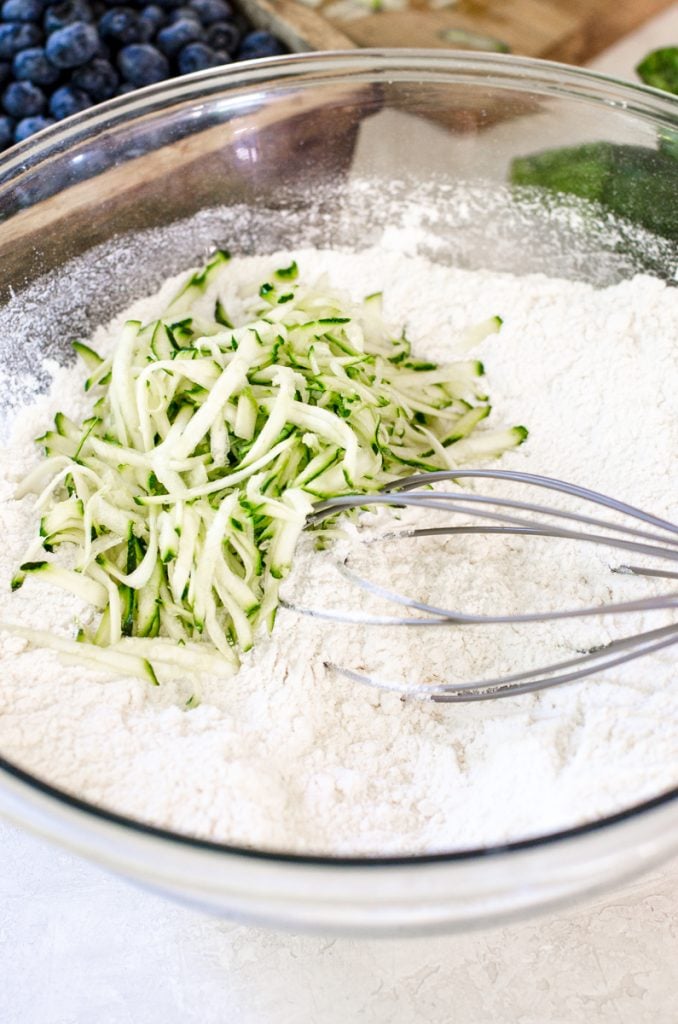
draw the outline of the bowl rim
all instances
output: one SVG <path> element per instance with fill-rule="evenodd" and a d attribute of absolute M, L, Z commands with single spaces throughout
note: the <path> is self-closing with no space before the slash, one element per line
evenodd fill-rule
<path fill-rule="evenodd" d="M 53 143 L 75 141 L 81 129 L 122 122 L 136 113 L 173 100 L 187 99 L 192 93 L 203 95 L 211 85 L 232 88 L 276 79 L 283 81 L 312 71 L 316 65 L 327 73 L 333 66 L 345 73 L 353 66 L 354 74 L 400 69 L 407 71 L 422 70 L 422 64 L 430 72 L 475 71 L 484 74 L 489 85 L 494 76 L 514 78 L 513 87 L 524 91 L 539 84 L 547 91 L 599 102 L 608 107 L 618 107 L 652 119 L 664 116 L 678 127 L 678 97 L 642 83 L 628 82 L 599 71 L 558 62 L 509 54 L 467 50 L 404 48 L 362 48 L 351 50 L 312 51 L 237 62 L 163 81 L 105 101 L 45 128 L 0 154 L 0 189 L 14 171 L 23 172 L 45 155 Z M 594 95 L 585 86 L 597 85 L 608 95 Z"/>
<path fill-rule="evenodd" d="M 351 50 L 319 51 L 239 62 L 158 83 L 112 99 L 48 127 L 0 155 L 0 194 L 3 186 L 48 156 L 54 142 L 62 155 L 70 143 L 76 143 L 81 132 L 124 121 L 174 99 L 180 101 L 209 91 L 232 90 L 238 86 L 273 81 L 281 83 L 316 70 L 346 72 L 353 66 L 358 72 L 376 74 L 383 71 L 412 73 L 425 67 L 430 72 L 482 73 L 488 84 L 497 76 L 515 89 L 531 90 L 540 86 L 543 92 L 570 96 L 625 110 L 650 119 L 665 118 L 678 126 L 678 98 L 643 84 L 627 82 L 597 71 L 535 58 L 451 49 L 372 48 Z M 184 834 L 144 822 L 97 805 L 54 786 L 0 755 L 0 782 L 4 775 L 80 815 L 185 848 L 275 863 L 333 868 L 398 868 L 505 858 L 512 854 L 549 847 L 610 830 L 628 820 L 643 817 L 660 808 L 678 807 L 678 786 L 599 819 L 563 829 L 517 840 L 436 853 L 352 856 L 292 852 L 246 847 Z"/>
<path fill-rule="evenodd" d="M 0 756 L 0 780 L 6 775 L 44 796 L 88 818 L 94 818 L 105 824 L 120 827 L 142 837 L 151 837 L 192 850 L 286 865 L 304 865 L 328 868 L 397 868 L 488 860 L 495 861 L 502 857 L 555 846 L 579 838 L 607 832 L 626 821 L 633 820 L 670 805 L 678 806 L 678 787 L 600 819 L 553 832 L 512 841 L 443 852 L 378 856 L 374 855 L 337 856 L 329 854 L 301 853 L 241 846 L 185 834 L 141 821 L 99 806 L 56 787 Z"/>

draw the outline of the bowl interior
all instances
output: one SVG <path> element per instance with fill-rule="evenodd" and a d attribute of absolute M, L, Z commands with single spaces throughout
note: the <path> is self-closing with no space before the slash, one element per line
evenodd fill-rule
<path fill-rule="evenodd" d="M 50 384 L 45 358 L 68 361 L 72 335 L 86 334 L 167 277 L 201 260 L 216 245 L 244 255 L 301 247 L 360 249 L 385 238 L 405 254 L 422 254 L 451 265 L 521 274 L 535 272 L 607 285 L 644 270 L 668 278 L 675 267 L 678 235 L 657 226 L 646 214 L 668 179 L 661 141 L 678 131 L 675 105 L 652 92 L 621 86 L 596 76 L 529 61 L 398 52 L 393 54 L 326 55 L 259 62 L 250 68 L 204 74 L 145 90 L 78 117 L 20 146 L 0 163 L 0 400 L 4 433 L 27 398 Z M 515 161 L 544 151 L 584 145 L 638 151 L 645 173 L 633 186 L 634 203 L 622 208 L 549 187 L 515 184 Z"/>
<path fill-rule="evenodd" d="M 0 303 L 18 295 L 21 301 L 0 307 L 0 322 L 12 325 L 0 334 L 0 354 L 5 368 L 0 400 L 11 408 L 28 375 L 41 379 L 43 356 L 63 353 L 69 336 L 86 331 L 218 245 L 240 255 L 304 246 L 360 249 L 388 234 L 405 252 L 419 252 L 456 266 L 577 278 L 604 286 L 644 268 L 669 277 L 675 261 L 677 233 L 647 231 L 646 219 L 627 220 L 611 207 L 548 187 L 515 185 L 514 161 L 546 150 L 605 143 L 642 152 L 647 172 L 635 183 L 633 212 L 657 206 L 656 185 L 667 174 L 660 139 L 676 109 L 639 91 L 540 62 L 400 53 L 389 56 L 283 58 L 242 71 L 204 74 L 182 82 L 151 88 L 76 118 L 17 148 L 0 165 Z"/>

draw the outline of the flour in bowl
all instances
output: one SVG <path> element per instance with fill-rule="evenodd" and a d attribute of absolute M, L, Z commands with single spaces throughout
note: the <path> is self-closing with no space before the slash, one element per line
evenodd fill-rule
<path fill-rule="evenodd" d="M 678 700 L 672 649 L 579 683 L 544 693 L 481 705 L 434 706 L 367 689 L 323 667 L 328 659 L 355 668 L 377 665 L 382 675 L 469 679 L 494 667 L 554 660 L 626 632 L 661 624 L 661 619 L 639 616 L 509 630 L 376 632 L 359 627 L 336 627 L 280 609 L 273 636 L 260 640 L 232 680 L 201 680 L 198 707 L 185 710 L 196 685 L 183 678 L 153 688 L 137 680 L 111 678 L 63 663 L 52 652 L 30 650 L 18 639 L 1 634 L 0 754 L 41 778 L 98 805 L 165 828 L 244 846 L 333 854 L 395 854 L 460 849 L 542 834 L 612 813 L 678 785 Z M 323 273 L 356 298 L 382 290 L 386 322 L 405 328 L 417 352 L 431 359 L 455 358 L 454 341 L 467 326 L 499 313 L 504 327 L 473 350 L 485 364 L 495 424 L 526 423 L 529 442 L 502 457 L 499 465 L 560 477 L 613 495 L 671 519 L 678 515 L 677 475 L 678 294 L 649 276 L 601 290 L 568 281 L 453 270 L 383 249 L 357 253 L 303 251 L 293 254 L 308 281 Z M 613 574 L 608 549 L 503 546 L 477 539 L 464 542 L 374 547 L 369 566 L 372 577 L 389 576 L 424 597 L 459 596 L 475 608 L 566 606 L 627 598 L 661 585 Z M 77 418 L 87 410 L 80 368 L 56 369 L 51 394 L 20 414 L 14 439 L 4 454 L 0 481 L 1 577 L 8 582 L 36 530 L 32 499 L 12 500 L 16 484 L 39 458 L 32 439 L 43 431 L 58 408 Z M 0 618 L 72 635 L 74 622 L 90 614 L 82 603 L 29 579 L 20 592 L 0 594 Z M 356 590 L 334 572 L 332 550 L 318 553 L 304 537 L 285 593 L 309 592 L 317 603 L 355 607 Z M 233 284 L 267 274 L 291 255 L 279 255 L 233 262 Z M 151 297 L 129 311 L 149 320 L 160 303 Z M 104 350 L 107 334 L 100 330 L 93 343 Z"/>

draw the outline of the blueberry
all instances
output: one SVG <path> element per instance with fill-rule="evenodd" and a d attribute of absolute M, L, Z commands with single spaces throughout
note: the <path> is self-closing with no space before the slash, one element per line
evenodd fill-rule
<path fill-rule="evenodd" d="M 10 59 L 20 50 L 39 45 L 42 41 L 43 35 L 41 30 L 35 25 L 30 23 L 9 22 L 0 25 L 0 60 Z"/>
<path fill-rule="evenodd" d="M 278 55 L 286 52 L 280 41 L 269 32 L 261 30 L 250 32 L 250 33 L 244 37 L 237 54 L 236 59 L 241 60 L 260 58 Z"/>
<path fill-rule="evenodd" d="M 43 91 L 32 82 L 12 82 L 5 90 L 2 97 L 2 104 L 6 113 L 17 119 L 39 114 L 44 108 L 46 100 Z"/>
<path fill-rule="evenodd" d="M 79 149 L 68 159 L 68 178 L 73 182 L 87 179 L 111 167 L 111 155 L 97 146 L 87 149 Z"/>
<path fill-rule="evenodd" d="M 24 118 L 17 123 L 14 135 L 14 141 L 18 143 L 39 131 L 55 123 L 53 118 L 39 115 L 38 116 L 28 117 Z"/>
<path fill-rule="evenodd" d="M 170 11 L 184 5 L 184 0 L 156 0 L 157 5 L 166 11 Z"/>
<path fill-rule="evenodd" d="M 190 7 L 186 6 L 182 6 L 175 9 L 169 13 L 169 23 L 172 24 L 179 20 L 188 19 L 200 24 L 200 19 L 196 12 Z"/>
<path fill-rule="evenodd" d="M 240 29 L 232 22 L 224 22 L 211 25 L 207 30 L 206 36 L 208 44 L 215 50 L 222 51 L 232 54 L 238 49 L 242 35 Z"/>
<path fill-rule="evenodd" d="M 148 35 L 148 40 L 152 39 L 160 28 L 165 24 L 166 18 L 165 12 L 156 4 L 148 4 L 140 11 L 140 22 L 142 26 L 146 31 Z"/>
<path fill-rule="evenodd" d="M 86 109 L 92 105 L 92 101 L 90 97 L 84 90 L 76 88 L 70 85 L 59 87 L 52 95 L 49 105 L 50 112 L 58 121 Z"/>
<path fill-rule="evenodd" d="M 12 67 L 15 79 L 20 80 L 30 81 L 38 85 L 50 85 L 55 83 L 60 75 L 59 71 L 47 58 L 45 50 L 40 47 L 34 47 L 21 51 L 15 55 Z"/>
<path fill-rule="evenodd" d="M 12 205 L 14 212 L 31 207 L 57 193 L 60 189 L 68 184 L 62 177 L 56 169 L 50 168 L 50 175 L 45 175 L 37 179 L 33 176 L 14 185 L 13 190 Z"/>
<path fill-rule="evenodd" d="M 117 7 L 109 10 L 103 15 L 98 24 L 98 30 L 101 38 L 122 46 L 142 41 L 144 34 L 140 21 L 138 13 L 129 7 Z"/>
<path fill-rule="evenodd" d="M 90 22 L 92 18 L 92 13 L 88 3 L 83 0 L 65 0 L 61 3 L 51 4 L 46 9 L 43 23 L 45 31 L 49 34 L 75 22 Z"/>
<path fill-rule="evenodd" d="M 93 58 L 100 58 L 105 59 L 110 61 L 112 57 L 112 51 L 109 45 L 99 38 L 99 44 L 96 52 Z"/>
<path fill-rule="evenodd" d="M 129 82 L 126 82 L 119 86 L 116 92 L 116 95 L 124 95 L 128 94 L 137 90 L 138 86 L 135 85 Z"/>
<path fill-rule="evenodd" d="M 124 78 L 135 86 L 144 86 L 164 80 L 170 76 L 170 67 L 167 58 L 154 47 L 149 44 L 131 44 L 121 50 L 118 56 L 118 66 Z"/>
<path fill-rule="evenodd" d="M 233 16 L 233 9 L 229 3 L 224 0 L 190 0 L 190 5 L 197 14 L 203 25 L 208 26 L 218 22 L 227 20 Z"/>
<path fill-rule="evenodd" d="M 101 58 L 96 58 L 75 70 L 71 77 L 71 84 L 77 88 L 86 91 L 96 103 L 110 98 L 115 94 L 119 81 L 119 76 L 109 61 Z"/>
<path fill-rule="evenodd" d="M 81 66 L 89 61 L 97 53 L 99 46 L 99 40 L 95 28 L 79 20 L 70 24 L 52 33 L 48 39 L 46 46 L 47 57 L 57 67 L 65 69 Z"/>
<path fill-rule="evenodd" d="M 182 19 L 160 30 L 157 35 L 157 47 L 168 57 L 174 57 L 185 46 L 191 42 L 198 41 L 202 38 L 203 32 L 199 23 L 191 19 Z"/>
<path fill-rule="evenodd" d="M 43 3 L 39 0 L 5 0 L 2 6 L 1 14 L 3 21 L 36 22 L 41 19 L 43 11 Z"/>
<path fill-rule="evenodd" d="M 14 123 L 12 119 L 4 115 L 0 115 L 0 152 L 12 144 L 14 136 Z"/>
<path fill-rule="evenodd" d="M 188 43 L 180 52 L 177 63 L 181 75 L 216 67 L 221 65 L 231 59 L 226 56 L 226 61 L 218 56 L 212 49 L 205 44 L 200 42 Z"/>

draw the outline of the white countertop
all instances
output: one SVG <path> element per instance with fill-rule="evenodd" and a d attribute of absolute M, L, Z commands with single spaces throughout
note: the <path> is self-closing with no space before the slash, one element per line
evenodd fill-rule
<path fill-rule="evenodd" d="M 33 837 L 0 822 L 0 1024 L 425 1024 L 672 1024 L 678 1020 L 678 860 L 624 888 L 569 910 L 504 927 L 463 936 L 400 940 L 351 940 L 293 936 L 218 921 L 143 891 Z M 633 66 L 653 47 L 678 43 L 678 4 L 671 9 L 591 63 L 596 69 L 633 79 Z"/>
<path fill-rule="evenodd" d="M 350 940 L 287 935 L 215 920 L 140 890 L 38 840 L 0 825 L 0 949 L 1 953 L 0 1020 L 4 1024 L 674 1024 L 678 1016 L 678 862 L 617 891 L 570 910 L 500 928 L 460 936 L 390 940 Z"/>

